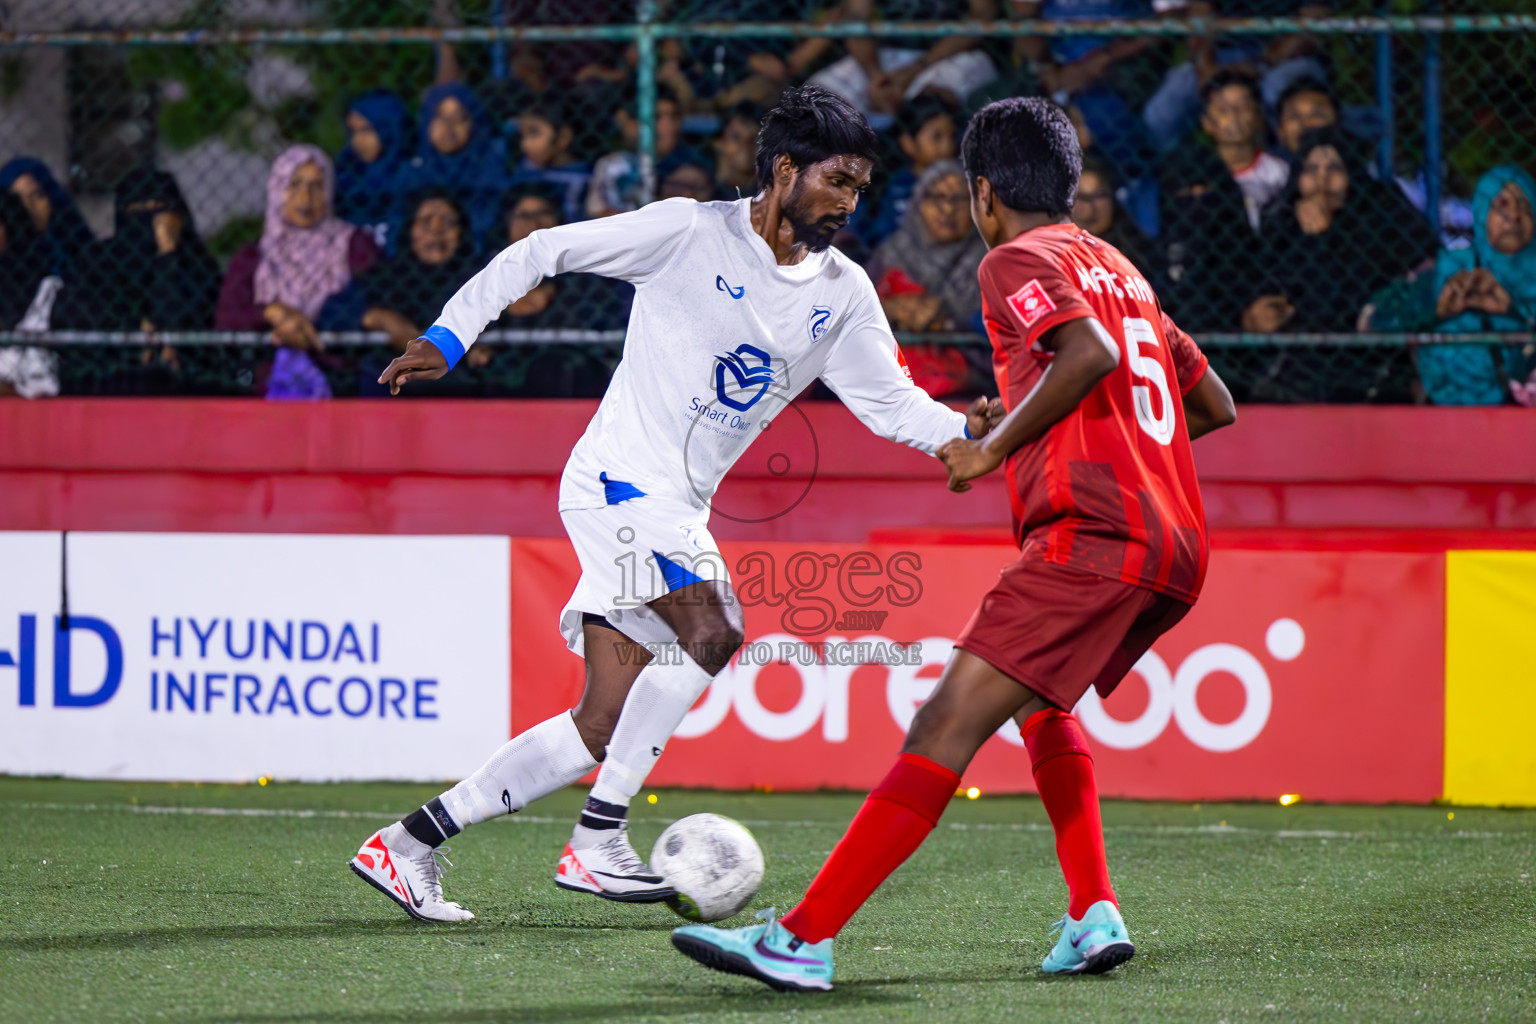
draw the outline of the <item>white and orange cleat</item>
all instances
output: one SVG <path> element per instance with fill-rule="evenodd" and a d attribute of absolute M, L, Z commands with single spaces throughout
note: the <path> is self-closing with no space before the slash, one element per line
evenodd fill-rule
<path fill-rule="evenodd" d="M 568 842 L 556 868 L 555 882 L 560 888 L 595 895 L 612 901 L 632 903 L 652 903 L 663 902 L 675 896 L 675 890 L 659 875 L 652 872 L 631 847 L 623 829 L 614 829 L 612 835 L 596 846 L 577 850 Z"/>
<path fill-rule="evenodd" d="M 452 922 L 472 920 L 473 913 L 454 902 L 444 901 L 440 878 L 451 864 L 444 855 L 449 851 L 448 847 L 432 848 L 411 836 L 398 822 L 377 832 L 365 842 L 349 865 L 357 875 L 393 900 L 412 918 L 423 921 Z"/>

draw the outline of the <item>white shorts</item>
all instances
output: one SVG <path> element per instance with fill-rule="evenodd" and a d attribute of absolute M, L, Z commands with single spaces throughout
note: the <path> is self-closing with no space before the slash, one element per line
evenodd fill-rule
<path fill-rule="evenodd" d="M 579 655 L 584 654 L 582 613 L 601 615 L 624 634 L 641 643 L 671 643 L 677 634 L 645 604 L 684 586 L 708 580 L 730 581 L 725 561 L 707 527 L 708 512 L 687 503 L 645 494 L 599 508 L 562 510 L 561 517 L 583 571 L 573 594 L 561 612 L 559 626 L 569 648 Z"/>

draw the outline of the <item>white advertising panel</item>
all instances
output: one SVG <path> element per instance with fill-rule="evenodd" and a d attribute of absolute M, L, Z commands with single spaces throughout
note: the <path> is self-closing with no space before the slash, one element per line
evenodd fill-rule
<path fill-rule="evenodd" d="M 463 537 L 79 533 L 0 533 L 0 773 L 159 780 L 350 779 L 448 780 L 470 773 L 509 734 L 509 539 L 502 537 Z"/>

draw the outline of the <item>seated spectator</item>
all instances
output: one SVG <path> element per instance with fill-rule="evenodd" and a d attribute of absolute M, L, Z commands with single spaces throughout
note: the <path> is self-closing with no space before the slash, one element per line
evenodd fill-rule
<path fill-rule="evenodd" d="M 501 328 L 543 329 L 570 328 L 593 330 L 622 329 L 626 324 L 634 288 L 627 283 L 591 274 L 569 273 L 545 279 L 532 291 L 508 307 L 494 326 Z M 562 223 L 559 204 L 547 193 L 529 189 L 510 197 L 505 222 L 507 244 L 516 244 L 537 230 L 554 227 Z M 475 347 L 464 358 L 473 365 L 482 365 L 490 360 L 494 350 L 487 348 L 477 357 Z"/>
<path fill-rule="evenodd" d="M 488 238 L 495 225 L 507 179 L 504 144 L 494 133 L 490 120 L 474 93 L 462 83 L 454 82 L 435 86 L 425 95 L 420 116 L 419 154 L 401 167 L 394 186 L 399 199 L 395 224 L 405 223 L 405 199 L 429 189 L 443 189 L 453 194 L 467 211 L 472 238 L 477 242 Z"/>
<path fill-rule="evenodd" d="M 121 331 L 203 331 L 212 326 L 220 290 L 221 270 L 197 233 L 190 212 L 174 176 L 164 171 L 142 167 L 129 170 L 118 185 L 115 196 L 115 235 L 91 244 L 77 260 L 75 280 L 65 285 L 53 310 L 52 326 L 57 329 Z"/>
<path fill-rule="evenodd" d="M 31 214 L 18 196 L 9 190 L 0 192 L 0 330 L 19 330 L 50 270 L 53 260 L 52 243 L 42 237 Z M 58 394 L 58 380 L 55 356 L 45 348 L 0 345 L 0 396 L 18 395 L 24 398 L 49 397 Z"/>
<path fill-rule="evenodd" d="M 405 105 L 394 93 L 380 88 L 361 94 L 348 105 L 345 120 L 350 142 L 337 155 L 335 163 L 336 189 L 335 203 L 337 216 L 346 221 L 373 230 L 376 243 L 386 246 L 388 223 L 398 204 L 395 188 L 396 178 L 406 155 L 409 121 Z"/>
<path fill-rule="evenodd" d="M 714 199 L 728 201 L 755 196 L 758 190 L 756 163 L 756 141 L 761 119 L 761 109 L 751 103 L 739 103 L 724 116 L 719 130 L 713 142 L 717 184 Z"/>
<path fill-rule="evenodd" d="M 844 44 L 848 55 L 811 75 L 807 82 L 842 96 L 867 115 L 886 116 L 882 129 L 903 103 L 926 91 L 945 95 L 957 106 L 964 106 L 970 95 L 998 78 L 997 67 L 981 46 L 981 36 L 944 36 L 924 49 L 912 45 L 915 40 L 890 41 L 890 45 L 881 45 L 872 37 L 849 38 Z M 901 21 L 996 20 L 1001 12 L 997 0 L 843 0 L 838 9 L 840 19 L 869 23 L 878 20 Z"/>
<path fill-rule="evenodd" d="M 900 332 L 971 330 L 979 325 L 981 302 L 977 271 L 987 246 L 974 229 L 969 213 L 969 194 L 963 170 L 956 161 L 941 161 L 930 166 L 920 179 L 900 229 L 876 248 L 867 268 L 892 327 Z"/>
<path fill-rule="evenodd" d="M 1258 86 L 1251 77 L 1239 71 L 1224 68 L 1210 78 L 1202 91 L 1204 106 L 1200 124 L 1242 192 L 1248 220 L 1254 230 L 1259 229 L 1261 213 L 1283 193 L 1290 172 L 1286 162 L 1264 151 L 1261 144 L 1265 129 Z"/>
<path fill-rule="evenodd" d="M 39 234 L 51 244 L 52 263 L 48 269 L 55 275 L 68 279 L 74 261 L 94 239 L 72 196 L 58 182 L 43 162 L 32 157 L 16 157 L 0 168 L 0 190 L 6 190 L 16 195 L 27 209 Z"/>
<path fill-rule="evenodd" d="M 710 168 L 702 162 L 687 161 L 672 167 L 658 182 L 657 197 L 661 199 L 681 197 L 691 198 L 699 202 L 710 202 L 714 200 L 716 188 L 713 174 Z"/>
<path fill-rule="evenodd" d="M 901 332 L 984 331 L 977 271 L 987 246 L 974 229 L 969 213 L 969 193 L 963 169 L 956 161 L 942 161 L 929 167 L 920 179 L 900 229 L 877 248 L 867 267 L 892 328 Z M 903 354 L 914 382 L 935 398 L 977 392 L 983 378 L 959 346 L 904 344 Z"/>
<path fill-rule="evenodd" d="M 601 217 L 637 209 L 640 201 L 641 184 L 639 158 L 632 148 L 638 145 L 639 125 L 631 99 L 613 108 L 612 116 L 625 142 L 626 150 L 610 153 L 597 160 L 586 202 L 587 217 Z M 656 178 L 659 183 L 674 169 L 686 163 L 708 166 L 705 158 L 692 147 L 681 143 L 682 107 L 676 95 L 667 87 L 658 87 L 655 133 Z"/>
<path fill-rule="evenodd" d="M 1085 157 L 1071 214 L 1073 221 L 1081 227 L 1115 247 L 1149 280 L 1157 280 L 1157 254 L 1152 241 L 1136 224 L 1134 220 L 1122 207 L 1116 195 L 1116 182 L 1112 170 L 1105 161 Z"/>
<path fill-rule="evenodd" d="M 513 187 L 533 182 L 546 182 L 561 189 L 564 220 L 571 221 L 581 219 L 584 202 L 592 175 L 592 167 L 572 156 L 573 130 L 561 105 L 547 98 L 527 108 L 518 118 L 518 135 L 522 156 L 511 176 L 510 183 Z"/>
<path fill-rule="evenodd" d="M 467 214 L 452 193 L 441 189 L 430 189 L 409 198 L 400 251 L 366 275 L 326 301 L 319 318 L 322 328 L 344 330 L 361 329 L 386 333 L 391 346 L 400 352 L 438 318 L 446 301 L 482 266 L 469 230 Z"/>
<path fill-rule="evenodd" d="M 1249 283 L 1258 272 L 1255 266 L 1257 239 L 1247 218 L 1244 197 L 1230 170 L 1211 147 L 1193 144 L 1176 149 L 1158 173 L 1161 232 L 1157 237 L 1158 259 L 1163 275 L 1153 284 L 1165 309 L 1183 329 L 1194 331 L 1227 331 L 1236 325 L 1249 298 Z"/>
<path fill-rule="evenodd" d="M 923 94 L 904 104 L 896 114 L 897 144 L 907 163 L 892 174 L 881 195 L 879 209 L 872 225 L 862 234 L 873 244 L 893 234 L 903 222 L 918 179 L 929 167 L 941 162 L 955 160 L 958 151 L 956 122 L 951 109 L 934 96 Z"/>
<path fill-rule="evenodd" d="M 1062 106 L 1075 105 L 1105 157 L 1126 181 L 1141 177 L 1150 163 L 1146 129 L 1127 93 L 1133 63 L 1158 44 L 1157 38 L 1147 35 L 1115 38 L 1082 35 L 1054 37 L 1018 36 L 1014 46 L 1041 87 Z M 1074 22 L 1150 18 L 1154 14 L 1152 0 L 1012 0 L 1011 9 L 1015 18 Z"/>
<path fill-rule="evenodd" d="M 1536 182 L 1520 168 L 1503 165 L 1488 172 L 1479 181 L 1473 196 L 1474 222 L 1473 244 L 1467 248 L 1439 252 L 1434 272 L 1434 330 L 1444 334 L 1492 331 L 1530 331 L 1536 322 L 1536 245 L 1532 241 Z M 1536 362 L 1524 346 L 1430 345 L 1417 350 L 1418 371 L 1428 397 L 1438 405 L 1496 405 L 1505 401 L 1504 380 L 1520 405 L 1536 405 Z"/>
<path fill-rule="evenodd" d="M 1436 233 L 1393 186 L 1374 182 L 1333 129 L 1326 129 L 1305 135 L 1293 166 L 1284 202 L 1270 209 L 1261 232 L 1260 263 L 1265 279 L 1242 315 L 1242 329 L 1251 332 L 1342 332 L 1355 330 L 1360 312 L 1375 291 L 1435 253 Z"/>
<path fill-rule="evenodd" d="M 802 76 L 837 45 L 831 38 L 800 39 L 760 37 L 730 38 L 695 37 L 684 42 L 683 67 L 701 107 L 713 108 L 723 114 L 743 104 L 766 107 L 773 105 L 784 88 Z M 670 5 L 673 19 L 685 23 L 736 22 L 826 21 L 825 15 L 815 3 L 786 5 L 780 0 L 676 0 Z"/>
<path fill-rule="evenodd" d="M 230 263 L 218 301 L 214 327 L 223 330 L 267 330 L 278 349 L 265 394 L 272 399 L 329 399 L 331 388 L 315 359 L 322 351 L 314 322 L 326 300 L 373 267 L 380 253 L 370 234 L 334 216 L 334 178 L 330 159 L 315 146 L 299 145 L 285 150 L 275 161 L 267 183 L 266 215 L 261 239 L 236 251 Z"/>
<path fill-rule="evenodd" d="M 1277 155 L 1289 161 L 1300 146 L 1301 139 L 1307 132 L 1337 126 L 1340 119 L 1340 111 L 1329 87 L 1321 79 L 1306 77 L 1294 81 L 1279 97 L 1275 127 Z"/>
<path fill-rule="evenodd" d="M 1191 38 L 1190 60 L 1169 70 L 1143 110 L 1143 118 L 1153 142 L 1161 153 L 1168 153 L 1189 135 L 1202 108 L 1203 82 L 1220 69 L 1237 71 L 1255 77 L 1265 109 L 1278 110 L 1283 104 L 1283 96 L 1298 80 L 1323 80 L 1326 72 L 1319 58 L 1322 48 L 1317 38 L 1305 35 L 1233 35 Z M 1157 5 L 1161 12 L 1229 18 L 1322 17 L 1331 13 L 1331 5 L 1311 0 L 1164 0 Z M 1288 159 L 1295 148 L 1289 146 L 1283 156 Z"/>

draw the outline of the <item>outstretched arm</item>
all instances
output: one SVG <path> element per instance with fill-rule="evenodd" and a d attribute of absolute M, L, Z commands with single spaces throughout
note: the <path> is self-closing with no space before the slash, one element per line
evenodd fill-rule
<path fill-rule="evenodd" d="M 969 481 L 993 471 L 1016 449 L 1036 439 L 1074 410 L 1118 364 L 1119 349 L 1096 318 L 1081 317 L 1065 322 L 1043 338 L 1041 344 L 1055 354 L 1033 390 L 982 440 L 955 439 L 940 448 L 936 454 L 948 466 L 950 490 L 962 493 L 970 489 Z"/>
<path fill-rule="evenodd" d="M 688 198 L 658 202 L 631 213 L 536 231 L 498 254 L 450 299 L 437 321 L 380 375 L 379 382 L 390 386 L 393 395 L 409 380 L 432 380 L 447 374 L 493 319 L 548 277 L 567 272 L 586 272 L 642 284 L 668 265 L 690 235 L 697 204 Z"/>
<path fill-rule="evenodd" d="M 988 429 L 988 401 L 979 397 L 964 414 L 934 399 L 913 383 L 871 285 L 865 303 L 853 314 L 861 318 L 853 325 L 841 328 L 836 347 L 820 377 L 871 432 L 932 454 L 946 441 L 961 436 L 982 437 Z"/>

